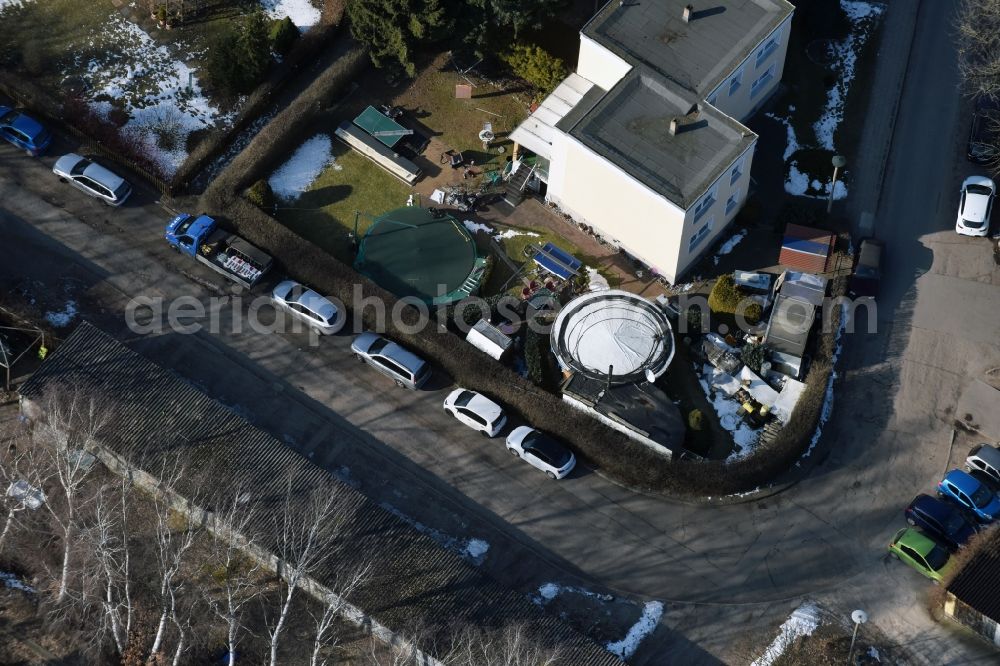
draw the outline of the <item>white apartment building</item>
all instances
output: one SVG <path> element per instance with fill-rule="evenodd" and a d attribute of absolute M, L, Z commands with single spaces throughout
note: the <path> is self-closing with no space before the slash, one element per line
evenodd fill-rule
<path fill-rule="evenodd" d="M 786 0 L 713 0 L 701 6 L 688 0 L 611 0 L 582 30 L 577 71 L 565 79 L 511 135 L 512 141 L 542 157 L 536 174 L 546 185 L 546 198 L 673 282 L 711 246 L 715 238 L 727 228 L 745 201 L 757 136 L 741 123 L 762 105 L 781 80 L 794 7 Z"/>

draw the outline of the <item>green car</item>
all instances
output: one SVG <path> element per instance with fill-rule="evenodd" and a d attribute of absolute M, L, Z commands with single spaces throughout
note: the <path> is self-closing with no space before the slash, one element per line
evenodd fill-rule
<path fill-rule="evenodd" d="M 902 560 L 915 569 L 936 582 L 940 582 L 945 575 L 949 572 L 953 564 L 948 550 L 944 547 L 916 528 L 904 528 L 897 532 L 889 546 L 889 553 L 894 557 Z"/>

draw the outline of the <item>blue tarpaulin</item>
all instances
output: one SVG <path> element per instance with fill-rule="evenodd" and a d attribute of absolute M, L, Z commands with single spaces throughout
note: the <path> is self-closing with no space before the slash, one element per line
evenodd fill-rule
<path fill-rule="evenodd" d="M 559 248 L 549 241 L 535 254 L 534 259 L 535 263 L 545 270 L 562 279 L 567 279 L 575 275 L 581 266 L 582 262 L 563 250 Z"/>

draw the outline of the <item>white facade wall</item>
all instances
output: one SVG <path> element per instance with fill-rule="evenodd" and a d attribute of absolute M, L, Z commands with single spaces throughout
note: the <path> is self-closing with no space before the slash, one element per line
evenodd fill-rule
<path fill-rule="evenodd" d="M 677 271 L 678 249 L 682 234 L 685 211 L 663 198 L 607 160 L 598 155 L 569 135 L 560 135 L 553 143 L 554 153 L 551 165 L 547 197 L 579 222 L 593 226 L 604 236 L 672 280 Z"/>
<path fill-rule="evenodd" d="M 708 250 L 718 238 L 729 226 L 745 202 L 750 182 L 750 169 L 756 145 L 756 141 L 724 171 L 701 199 L 712 193 L 714 201 L 696 221 L 695 217 L 699 202 L 695 202 L 685 213 L 683 236 L 678 248 L 678 274 L 684 271 Z M 701 232 L 700 240 L 691 248 L 692 239 Z M 707 227 L 708 231 L 701 231 Z"/>
<path fill-rule="evenodd" d="M 610 90 L 633 68 L 630 64 L 607 49 L 589 37 L 581 33 L 577 73 L 606 91 Z"/>
<path fill-rule="evenodd" d="M 729 76 L 705 98 L 708 102 L 724 113 L 741 122 L 753 114 L 777 87 L 782 77 L 790 32 L 791 16 L 756 46 L 747 58 L 730 72 Z M 761 59 L 758 65 L 758 55 L 765 48 L 771 52 Z M 764 82 L 755 88 L 754 83 L 763 78 Z M 772 49 L 767 46 L 776 39 L 776 46 Z"/>
<path fill-rule="evenodd" d="M 637 180 L 572 137 L 560 134 L 554 142 L 547 197 L 578 222 L 592 226 L 605 238 L 639 259 L 672 282 L 710 247 L 719 234 L 726 229 L 741 207 L 746 197 L 751 163 L 755 144 L 726 169 L 713 186 L 714 201 L 696 221 L 694 207 L 684 210 Z M 691 239 L 700 232 L 702 236 L 695 247 L 691 248 Z M 736 181 L 731 182 L 733 170 L 739 165 Z M 726 210 L 729 197 L 735 197 L 733 206 Z"/>

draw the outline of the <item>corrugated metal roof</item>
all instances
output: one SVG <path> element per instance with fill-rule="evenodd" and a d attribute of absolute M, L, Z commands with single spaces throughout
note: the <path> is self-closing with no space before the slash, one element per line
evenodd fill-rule
<path fill-rule="evenodd" d="M 418 623 L 440 632 L 427 640 L 447 640 L 447 633 L 464 624 L 492 629 L 521 624 L 529 639 L 558 648 L 565 662 L 574 666 L 619 665 L 623 662 L 597 644 L 535 606 L 524 595 L 503 586 L 342 481 L 302 457 L 178 376 L 150 361 L 88 323 L 83 323 L 22 387 L 21 394 L 28 399 L 38 399 L 49 386 L 69 384 L 105 400 L 115 410 L 117 427 L 106 438 L 103 445 L 153 476 L 178 454 L 205 477 L 188 479 L 175 490 L 192 497 L 203 478 L 218 479 L 220 491 L 255 489 L 263 506 L 257 522 L 270 526 L 281 507 L 289 477 L 296 489 L 314 489 L 339 496 L 343 527 L 315 579 L 333 584 L 338 568 L 365 552 L 377 565 L 370 579 L 348 599 L 387 627 L 403 632 Z M 273 543 L 260 544 L 273 549 Z"/>
<path fill-rule="evenodd" d="M 995 530 L 979 552 L 965 565 L 948 586 L 947 590 L 953 594 L 961 601 L 996 622 L 1000 622 L 1000 531 Z"/>

